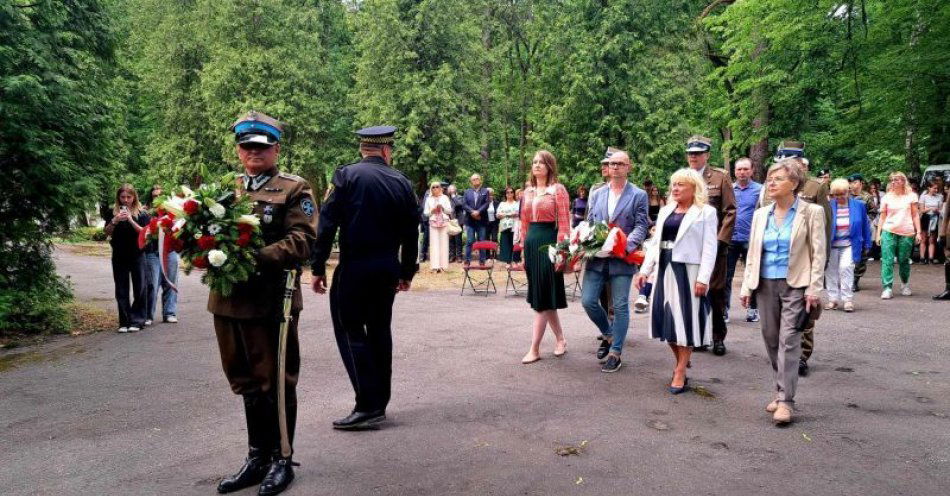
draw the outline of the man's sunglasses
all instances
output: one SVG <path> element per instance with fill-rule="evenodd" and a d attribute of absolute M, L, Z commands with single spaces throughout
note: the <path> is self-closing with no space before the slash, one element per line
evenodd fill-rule
<path fill-rule="evenodd" d="M 260 143 L 252 142 L 244 143 L 239 144 L 239 147 L 244 150 L 265 150 L 274 146 L 271 144 Z"/>

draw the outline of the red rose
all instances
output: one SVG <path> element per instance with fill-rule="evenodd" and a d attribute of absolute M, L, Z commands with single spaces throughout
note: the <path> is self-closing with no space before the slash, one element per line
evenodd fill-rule
<path fill-rule="evenodd" d="M 187 215 L 193 215 L 200 211 L 200 203 L 195 200 L 191 199 L 184 202 L 183 209 Z"/>
<path fill-rule="evenodd" d="M 199 238 L 197 243 L 199 248 L 204 251 L 210 250 L 215 248 L 216 241 L 214 237 L 210 235 L 205 235 Z"/>
<path fill-rule="evenodd" d="M 169 229 L 171 229 L 174 223 L 174 219 L 168 216 L 164 216 L 160 221 L 160 223 L 164 228 Z"/>
<path fill-rule="evenodd" d="M 148 227 L 148 229 L 152 232 L 156 232 L 158 226 L 159 220 L 157 217 L 153 217 L 150 221 Z"/>
<path fill-rule="evenodd" d="M 156 210 L 156 216 L 160 217 L 167 214 L 167 212 L 161 207 L 157 207 Z"/>
<path fill-rule="evenodd" d="M 241 233 L 236 241 L 236 244 L 241 247 L 246 247 L 250 243 L 251 239 L 251 233 L 247 232 L 243 232 L 245 233 Z"/>
<path fill-rule="evenodd" d="M 172 238 L 173 240 L 171 245 L 170 245 L 172 250 L 177 252 L 181 252 L 184 248 L 184 242 L 180 239 L 176 238 Z"/>
<path fill-rule="evenodd" d="M 239 223 L 238 226 L 238 230 L 241 234 L 248 233 L 248 234 L 252 232 L 254 228 L 252 225 L 244 223 Z"/>
<path fill-rule="evenodd" d="M 197 256 L 192 261 L 192 265 L 197 268 L 204 269 L 208 267 L 208 262 L 206 256 Z"/>

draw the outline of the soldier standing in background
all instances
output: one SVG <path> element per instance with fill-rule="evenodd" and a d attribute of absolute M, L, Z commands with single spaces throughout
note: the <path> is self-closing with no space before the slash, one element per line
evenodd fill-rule
<path fill-rule="evenodd" d="M 686 152 L 689 166 L 706 180 L 709 205 L 716 209 L 719 227 L 718 236 L 719 244 L 714 268 L 709 284 L 708 296 L 712 307 L 713 339 L 713 353 L 719 357 L 726 353 L 724 341 L 727 334 L 726 317 L 726 290 L 728 246 L 731 242 L 736 218 L 737 207 L 732 183 L 727 171 L 707 165 L 711 148 L 711 139 L 700 135 L 693 135 L 687 142 Z M 700 351 L 706 350 L 705 346 L 696 348 Z"/>
<path fill-rule="evenodd" d="M 319 227 L 311 264 L 314 291 L 321 295 L 327 291 L 326 266 L 338 229 L 340 252 L 330 291 L 330 305 L 335 336 L 342 359 L 356 394 L 356 404 L 351 414 L 332 423 L 335 429 L 354 430 L 374 428 L 386 418 L 386 409 L 391 396 L 392 346 L 391 322 L 394 299 L 397 291 L 409 291 L 411 281 L 417 270 L 418 230 L 418 204 L 410 182 L 400 171 L 391 168 L 395 129 L 391 126 L 377 126 L 359 130 L 361 161 L 337 169 L 332 180 L 333 190 L 321 209 Z"/>
<path fill-rule="evenodd" d="M 281 453 L 277 393 L 279 381 L 286 381 L 285 411 L 289 443 L 293 441 L 297 404 L 295 391 L 300 365 L 297 324 L 302 305 L 298 272 L 287 339 L 285 377 L 278 377 L 278 341 L 283 309 L 287 270 L 299 268 L 309 258 L 311 246 L 316 235 L 316 216 L 311 186 L 300 177 L 280 172 L 277 167 L 283 125 L 272 117 L 252 111 L 233 124 L 232 129 L 236 137 L 238 155 L 246 173 L 239 178 L 241 192 L 254 200 L 254 211 L 261 219 L 260 226 L 265 245 L 257 254 L 257 270 L 247 281 L 235 285 L 232 294 L 226 297 L 214 291 L 209 294 L 208 309 L 214 316 L 214 325 L 224 370 L 233 392 L 243 396 L 246 417 L 249 449 L 246 461 L 237 473 L 222 480 L 217 487 L 218 493 L 228 493 L 259 484 L 259 494 L 265 496 L 281 493 L 294 479 L 292 458 Z"/>

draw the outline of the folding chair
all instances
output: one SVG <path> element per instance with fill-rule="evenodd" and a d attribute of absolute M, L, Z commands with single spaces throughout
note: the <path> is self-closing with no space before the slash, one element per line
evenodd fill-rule
<path fill-rule="evenodd" d="M 580 275 L 581 271 L 579 266 L 578 269 L 564 275 L 566 284 L 566 296 L 572 301 L 576 300 L 581 294 L 582 289 Z"/>
<path fill-rule="evenodd" d="M 481 253 L 485 251 L 488 257 L 485 264 L 475 264 L 463 265 L 463 281 L 461 295 L 464 295 L 467 287 L 475 294 L 483 293 L 486 297 L 490 294 L 497 294 L 497 289 L 493 280 L 492 276 L 495 260 L 495 254 L 498 249 L 498 244 L 491 241 L 479 241 L 472 244 L 472 250 Z M 481 272 L 485 277 L 477 276 Z M 477 275 L 473 277 L 473 271 Z"/>
<path fill-rule="evenodd" d="M 526 295 L 527 289 L 527 279 L 523 263 L 519 264 L 510 263 L 507 269 L 506 291 L 505 293 L 506 297 L 511 294 L 518 296 Z M 513 247 L 513 252 L 518 253 L 522 252 L 522 247 L 517 245 Z M 519 273 L 523 275 L 516 277 L 513 275 Z"/>

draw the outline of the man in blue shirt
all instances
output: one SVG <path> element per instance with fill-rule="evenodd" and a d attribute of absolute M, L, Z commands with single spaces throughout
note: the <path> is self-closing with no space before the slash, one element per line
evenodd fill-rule
<path fill-rule="evenodd" d="M 726 313 L 725 318 L 727 322 L 732 290 L 732 283 L 737 263 L 740 258 L 745 262 L 747 253 L 752 219 L 759 197 L 762 185 L 752 180 L 753 171 L 751 159 L 743 157 L 735 162 L 735 175 L 736 181 L 733 186 L 737 207 L 736 220 L 732 238 L 727 254 L 726 303 Z M 755 299 L 752 298 L 746 317 L 746 322 L 759 322 L 759 317 Z"/>

